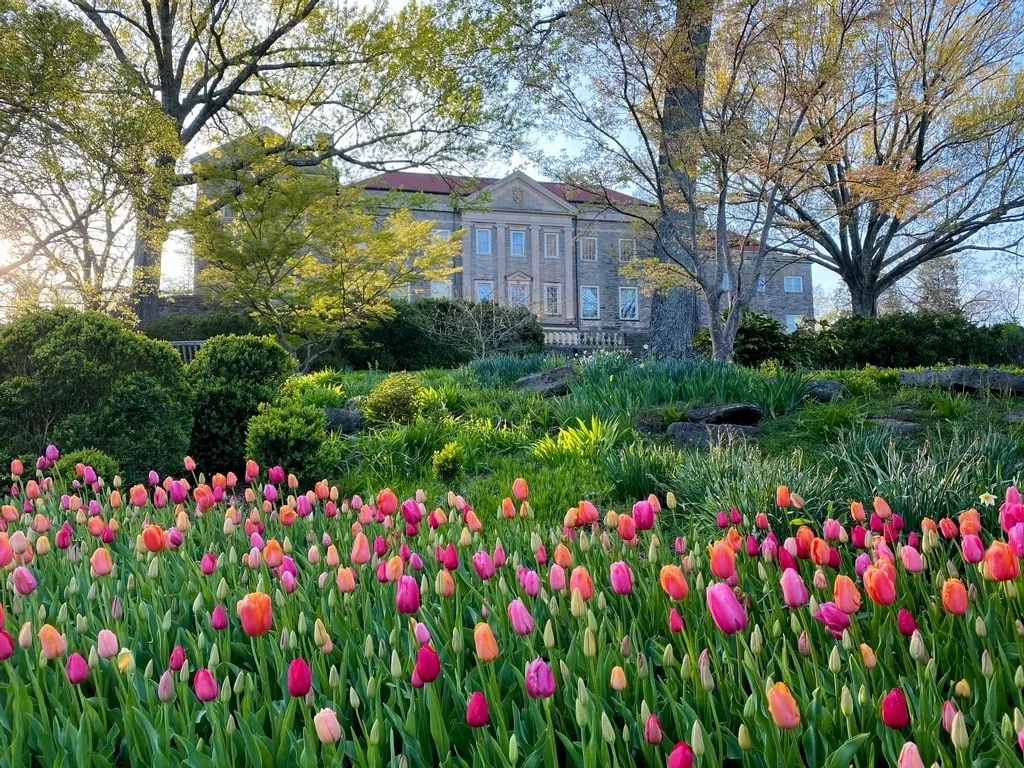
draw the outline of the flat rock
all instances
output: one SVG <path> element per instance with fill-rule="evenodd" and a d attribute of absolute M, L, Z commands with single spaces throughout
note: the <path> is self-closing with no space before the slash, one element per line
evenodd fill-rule
<path fill-rule="evenodd" d="M 737 442 L 756 437 L 760 434 L 760 430 L 753 426 L 729 424 L 713 424 L 686 422 L 675 422 L 667 427 L 666 434 L 679 446 L 707 449 L 716 444 L 725 444 Z"/>
<path fill-rule="evenodd" d="M 575 373 L 571 365 L 566 365 L 522 377 L 514 383 L 514 388 L 531 390 L 545 397 L 567 395 L 569 382 L 575 378 Z"/>
<path fill-rule="evenodd" d="M 762 408 L 756 404 L 750 403 L 733 404 L 711 405 L 690 409 L 686 414 L 687 421 L 695 423 L 722 425 L 722 424 L 751 426 L 756 424 L 765 416 Z"/>
<path fill-rule="evenodd" d="M 325 413 L 328 430 L 333 432 L 340 433 L 345 435 L 358 433 L 362 429 L 364 421 L 362 412 L 353 408 L 326 408 Z"/>
<path fill-rule="evenodd" d="M 1024 394 L 1024 375 L 997 370 L 962 366 L 948 369 L 931 369 L 920 371 L 903 371 L 898 374 L 899 384 L 903 386 L 924 386 L 944 388 L 954 391 L 971 393 L 985 391 L 1009 393 L 1019 395 Z"/>
<path fill-rule="evenodd" d="M 913 434 L 922 429 L 922 425 L 918 423 L 894 418 L 884 417 L 878 418 L 867 419 L 865 423 L 869 425 L 888 430 L 901 435 L 908 435 Z"/>
<path fill-rule="evenodd" d="M 806 398 L 821 403 L 843 400 L 845 388 L 842 382 L 837 380 L 823 379 L 809 381 L 806 388 Z"/>

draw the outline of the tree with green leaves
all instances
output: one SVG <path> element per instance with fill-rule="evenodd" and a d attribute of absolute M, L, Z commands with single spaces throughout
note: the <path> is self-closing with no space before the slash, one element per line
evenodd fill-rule
<path fill-rule="evenodd" d="M 204 267 L 197 278 L 203 288 L 216 295 L 222 304 L 239 306 L 274 330 L 280 343 L 299 360 L 306 371 L 348 331 L 393 312 L 389 299 L 396 291 L 416 282 L 451 279 L 455 257 L 461 250 L 460 231 L 443 240 L 432 235 L 434 221 L 414 219 L 407 209 L 383 213 L 355 187 L 339 185 L 334 173 L 323 167 L 295 167 L 271 158 L 247 165 L 247 170 L 218 175 L 210 170 L 209 193 L 184 222 L 191 234 L 194 253 Z"/>
<path fill-rule="evenodd" d="M 649 291 L 682 287 L 696 290 L 703 301 L 714 358 L 730 360 L 742 314 L 756 294 L 757 280 L 777 243 L 772 237 L 783 200 L 808 182 L 803 153 L 816 141 L 811 109 L 836 89 L 848 54 L 849 41 L 866 12 L 864 0 L 793 3 L 785 0 L 585 0 L 570 7 L 549 36 L 555 53 L 530 62 L 536 74 L 529 81 L 552 112 L 551 130 L 571 136 L 582 151 L 552 165 L 556 173 L 585 188 L 600 190 L 629 186 L 651 204 L 624 207 L 610 196 L 601 203 L 633 216 L 649 245 L 646 258 L 635 259 L 619 271 L 641 280 Z M 828 125 L 832 136 L 842 137 L 848 129 L 839 119 Z M 696 328 L 677 327 L 682 347 Z"/>
<path fill-rule="evenodd" d="M 315 166 L 333 160 L 346 171 L 394 169 L 459 160 L 506 141 L 521 113 L 508 107 L 515 97 L 508 87 L 507 73 L 516 38 L 514 15 L 458 0 L 408 5 L 393 13 L 385 1 L 356 5 L 335 0 L 284 0 L 270 4 L 239 0 L 67 0 L 65 4 L 92 27 L 102 43 L 104 59 L 124 71 L 147 103 L 157 108 L 175 135 L 174 147 L 157 146 L 132 171 L 140 183 L 130 196 L 135 224 L 133 251 L 134 283 L 140 321 L 144 324 L 154 315 L 161 272 L 161 252 L 167 236 L 175 190 L 203 181 L 183 163 L 191 150 L 273 124 L 281 138 L 264 149 L 287 164 Z"/>

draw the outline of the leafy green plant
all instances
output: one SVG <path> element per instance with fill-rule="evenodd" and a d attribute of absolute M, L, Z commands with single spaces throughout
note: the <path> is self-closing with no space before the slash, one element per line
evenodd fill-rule
<path fill-rule="evenodd" d="M 342 386 L 344 378 L 343 373 L 327 369 L 308 374 L 293 376 L 286 380 L 280 389 L 277 398 L 277 403 L 294 402 L 321 408 L 341 408 L 347 399 Z"/>
<path fill-rule="evenodd" d="M 680 462 L 679 452 L 674 449 L 645 442 L 636 442 L 612 452 L 605 457 L 604 463 L 610 482 L 610 496 L 612 500 L 628 503 L 644 498 L 652 492 L 661 495 L 673 487 L 673 481 Z"/>
<path fill-rule="evenodd" d="M 465 461 L 465 450 L 455 441 L 448 443 L 440 450 L 434 452 L 432 459 L 432 465 L 434 473 L 438 480 L 447 485 L 453 485 L 462 474 Z"/>
<path fill-rule="evenodd" d="M 102 478 L 109 485 L 115 476 L 120 474 L 120 469 L 116 461 L 102 451 L 92 448 L 81 448 L 63 454 L 56 463 L 54 470 L 55 475 L 67 481 L 74 479 L 76 475 L 75 466 L 80 463 L 93 468 L 97 475 Z"/>
<path fill-rule="evenodd" d="M 388 376 L 371 390 L 364 404 L 364 413 L 370 423 L 379 426 L 390 424 L 408 424 L 414 421 L 419 413 L 419 397 L 424 388 L 418 380 L 408 373 L 397 373 Z"/>
<path fill-rule="evenodd" d="M 274 401 L 280 389 L 295 369 L 295 360 L 271 338 L 251 336 L 218 336 L 210 339 L 202 346 L 185 370 L 195 392 L 197 417 L 193 426 L 189 450 L 201 470 L 207 473 L 230 470 L 240 473 L 245 461 L 246 426 L 262 404 Z"/>
<path fill-rule="evenodd" d="M 474 360 L 468 366 L 477 382 L 486 387 L 509 387 L 517 380 L 523 376 L 567 364 L 567 358 L 539 353 L 526 355 L 496 355 Z"/>
<path fill-rule="evenodd" d="M 946 420 L 953 421 L 964 418 L 970 413 L 971 405 L 967 396 L 963 393 L 954 393 L 942 391 L 928 392 L 925 396 L 925 400 L 933 413 Z"/>
<path fill-rule="evenodd" d="M 442 394 L 437 390 L 431 387 L 425 387 L 419 391 L 416 397 L 415 404 L 416 411 L 419 417 L 427 419 L 436 420 L 447 418 L 449 414 Z"/>
<path fill-rule="evenodd" d="M 616 419 L 602 420 L 594 416 L 588 423 L 578 419 L 577 426 L 561 427 L 555 437 L 548 435 L 536 443 L 533 450 L 534 456 L 539 460 L 549 464 L 564 461 L 570 462 L 586 459 L 600 459 L 608 455 L 628 433 L 628 429 L 622 427 Z"/>
<path fill-rule="evenodd" d="M 264 405 L 260 407 L 259 412 L 249 420 L 246 441 L 246 455 L 262 466 L 280 465 L 297 476 L 304 483 L 309 485 L 325 477 L 330 462 L 323 449 L 328 440 L 326 421 L 322 410 L 313 406 L 291 403 L 283 406 Z"/>

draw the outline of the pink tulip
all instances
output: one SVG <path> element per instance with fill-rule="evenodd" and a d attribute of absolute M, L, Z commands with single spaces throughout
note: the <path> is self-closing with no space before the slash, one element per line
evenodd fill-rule
<path fill-rule="evenodd" d="M 435 650 L 429 645 L 421 645 L 417 651 L 414 674 L 418 679 L 424 683 L 429 683 L 434 681 L 440 674 L 440 660 Z"/>
<path fill-rule="evenodd" d="M 632 591 L 633 585 L 633 580 L 632 573 L 628 565 L 623 561 L 616 561 L 610 565 L 610 581 L 613 591 L 618 594 L 628 594 Z"/>
<path fill-rule="evenodd" d="M 692 768 L 695 758 L 694 754 L 690 746 L 684 740 L 676 743 L 667 760 L 667 768 Z"/>
<path fill-rule="evenodd" d="M 962 538 L 961 542 L 963 557 L 966 562 L 973 564 L 981 562 L 984 557 L 984 547 L 979 537 L 975 534 L 965 534 Z"/>
<path fill-rule="evenodd" d="M 903 547 L 900 551 L 901 560 L 906 570 L 911 573 L 917 573 L 924 569 L 922 559 L 918 551 L 913 547 L 908 545 Z"/>
<path fill-rule="evenodd" d="M 897 768 L 926 768 L 917 746 L 914 742 L 906 742 L 901 750 L 896 764 Z"/>
<path fill-rule="evenodd" d="M 489 554 L 482 550 L 477 552 L 472 556 L 471 561 L 474 569 L 478 577 L 483 580 L 487 580 L 494 576 L 495 570 L 494 562 Z"/>
<path fill-rule="evenodd" d="M 507 608 L 508 617 L 516 634 L 523 636 L 531 634 L 535 626 L 533 617 L 521 600 L 517 598 L 510 603 Z"/>
<path fill-rule="evenodd" d="M 473 728 L 478 728 L 486 725 L 489 721 L 489 717 L 488 706 L 485 695 L 480 691 L 474 691 L 470 696 L 467 703 L 466 723 Z"/>
<path fill-rule="evenodd" d="M 905 608 L 901 608 L 897 613 L 897 627 L 899 632 L 903 635 L 909 637 L 917 630 L 917 624 L 912 614 Z"/>
<path fill-rule="evenodd" d="M 644 726 L 644 738 L 647 743 L 652 744 L 660 744 L 663 739 L 663 732 L 662 727 L 658 718 L 654 713 L 648 716 Z"/>
<path fill-rule="evenodd" d="M 287 686 L 289 694 L 294 698 L 300 698 L 305 696 L 311 689 L 311 670 L 308 663 L 301 657 L 293 660 L 289 666 L 287 676 Z"/>
<path fill-rule="evenodd" d="M 941 713 L 941 720 L 943 728 L 947 733 L 951 732 L 953 720 L 959 710 L 951 700 L 946 700 L 943 705 Z"/>
<path fill-rule="evenodd" d="M 555 680 L 551 669 L 543 659 L 536 658 L 527 665 L 525 676 L 526 689 L 529 696 L 534 699 L 547 698 L 553 695 L 555 688 Z"/>
<path fill-rule="evenodd" d="M 209 670 L 202 668 L 196 671 L 193 680 L 193 686 L 195 694 L 200 701 L 207 702 L 214 700 L 217 696 L 219 692 L 218 684 Z"/>
<path fill-rule="evenodd" d="M 734 634 L 747 626 L 747 616 L 744 609 L 729 586 L 722 583 L 715 583 L 706 590 L 706 601 L 713 620 L 718 628 L 727 634 Z"/>
<path fill-rule="evenodd" d="M 669 615 L 669 628 L 671 632 L 676 633 L 681 632 L 684 626 L 682 617 L 681 616 L 676 608 L 671 608 Z"/>
<path fill-rule="evenodd" d="M 118 640 L 115 634 L 108 629 L 103 629 L 99 631 L 97 638 L 97 654 L 102 658 L 111 658 L 117 655 L 119 648 Z"/>
<path fill-rule="evenodd" d="M 653 507 L 650 502 L 645 500 L 636 502 L 633 506 L 632 511 L 632 516 L 638 530 L 648 530 L 654 527 L 655 512 Z"/>
<path fill-rule="evenodd" d="M 268 480 L 273 484 L 280 484 L 284 482 L 285 478 L 285 471 L 279 464 L 268 468 Z"/>
<path fill-rule="evenodd" d="M 420 605 L 420 594 L 418 585 L 416 579 L 410 576 L 400 576 L 397 582 L 396 599 L 396 606 L 399 612 L 405 614 L 412 614 L 418 612 Z"/>
<path fill-rule="evenodd" d="M 549 586 L 552 591 L 557 592 L 564 590 L 566 586 L 566 581 L 565 572 L 563 568 L 557 564 L 553 564 L 549 572 Z"/>
<path fill-rule="evenodd" d="M 808 601 L 809 597 L 808 591 L 803 581 L 798 572 L 794 569 L 788 569 L 783 571 L 780 582 L 784 600 L 788 607 L 793 608 L 803 607 Z"/>
<path fill-rule="evenodd" d="M 68 659 L 66 666 L 66 674 L 69 681 L 72 685 L 77 685 L 84 681 L 88 674 L 88 666 L 86 661 L 79 653 L 74 653 Z"/>
<path fill-rule="evenodd" d="M 223 605 L 218 604 L 214 609 L 211 615 L 211 628 L 218 631 L 226 628 L 228 624 L 228 620 L 226 612 Z"/>
<path fill-rule="evenodd" d="M 216 566 L 216 557 L 211 553 L 205 553 L 202 558 L 200 564 L 201 572 L 205 575 L 211 575 L 214 573 Z"/>
<path fill-rule="evenodd" d="M 19 566 L 13 570 L 12 577 L 14 588 L 19 595 L 26 596 L 32 593 L 37 588 L 37 582 L 31 571 L 26 566 Z"/>
<path fill-rule="evenodd" d="M 838 608 L 835 603 L 830 601 L 820 605 L 817 612 L 812 616 L 818 621 L 837 639 L 842 637 L 843 631 L 850 627 L 851 621 L 848 614 Z"/>

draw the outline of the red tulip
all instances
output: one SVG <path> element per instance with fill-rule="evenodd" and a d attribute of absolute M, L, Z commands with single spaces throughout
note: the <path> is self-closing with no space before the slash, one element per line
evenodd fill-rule
<path fill-rule="evenodd" d="M 486 725 L 489 721 L 489 714 L 487 701 L 483 692 L 479 691 L 474 691 L 470 696 L 467 703 L 466 721 L 471 727 L 476 728 Z"/>
<path fill-rule="evenodd" d="M 296 658 L 289 665 L 287 676 L 287 686 L 289 694 L 293 697 L 297 698 L 305 696 L 311 690 L 311 670 L 307 662 L 302 658 Z"/>
<path fill-rule="evenodd" d="M 909 722 L 909 713 L 905 696 L 899 688 L 893 688 L 883 698 L 881 704 L 881 719 L 886 726 L 895 730 L 902 730 Z"/>
<path fill-rule="evenodd" d="M 438 655 L 430 645 L 422 645 L 417 651 L 414 672 L 423 683 L 429 683 L 434 681 L 440 674 L 440 663 Z"/>
<path fill-rule="evenodd" d="M 897 627 L 899 632 L 903 635 L 909 637 L 917 630 L 917 624 L 912 614 L 906 608 L 901 608 L 897 613 Z"/>

